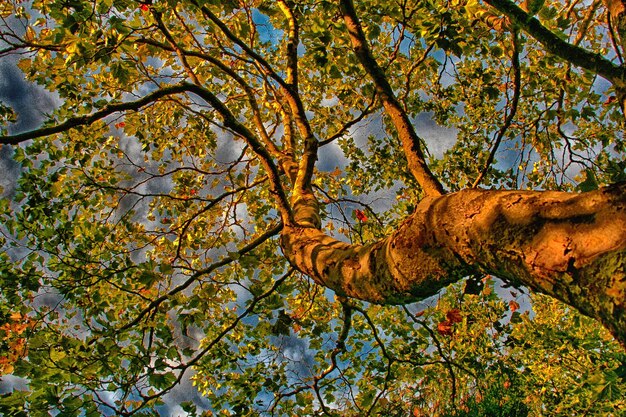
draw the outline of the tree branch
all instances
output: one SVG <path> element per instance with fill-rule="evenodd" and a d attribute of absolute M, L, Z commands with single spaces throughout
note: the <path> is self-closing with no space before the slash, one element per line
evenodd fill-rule
<path fill-rule="evenodd" d="M 272 227 L 248 244 L 240 249 L 234 254 L 229 255 L 205 268 L 194 273 L 182 283 L 161 296 L 151 301 L 149 305 L 144 309 L 132 320 L 120 327 L 115 329 L 115 332 L 122 332 L 132 328 L 136 325 L 149 313 L 160 306 L 165 301 L 184 290 L 203 276 L 207 275 L 220 268 L 233 262 L 243 255 L 247 254 L 272 237 L 278 234 L 283 229 L 283 224 L 281 223 Z M 98 340 L 93 338 L 90 344 Z"/>
<path fill-rule="evenodd" d="M 299 26 L 292 7 L 286 0 L 278 0 L 277 2 L 279 7 L 287 19 L 289 28 L 288 33 L 287 49 L 286 53 L 287 61 L 287 76 L 286 83 L 297 92 L 298 88 L 298 58 L 297 51 L 299 40 Z"/>
<path fill-rule="evenodd" d="M 626 80 L 626 74 L 625 69 L 615 64 L 598 54 L 590 52 L 583 48 L 571 44 L 559 37 L 540 23 L 536 18 L 530 15 L 510 0 L 486 0 L 484 1 L 508 17 L 517 25 L 543 45 L 547 51 L 579 67 L 593 72 L 603 77 L 612 83 L 617 87 L 624 88 Z"/>
<path fill-rule="evenodd" d="M 303 143 L 303 149 L 293 190 L 292 203 L 294 207 L 295 221 L 314 227 L 319 227 L 320 223 L 318 204 L 312 192 L 311 184 L 319 145 L 308 120 L 304 106 L 297 90 L 297 84 L 291 84 L 278 75 L 269 62 L 240 39 L 205 5 L 200 5 L 197 0 L 192 0 L 193 4 L 197 6 L 207 18 L 217 26 L 227 38 L 236 44 L 262 68 L 270 78 L 276 82 L 290 107 L 291 113 Z M 296 62 L 292 56 L 288 64 L 288 74 L 295 76 L 294 70 Z M 297 40 L 297 25 L 294 21 L 289 24 L 294 28 Z M 288 14 L 287 18 L 294 18 L 293 14 Z M 291 38 L 292 43 L 295 38 Z M 295 35 L 291 32 L 290 36 Z"/>
<path fill-rule="evenodd" d="M 180 372 L 175 381 L 170 384 L 166 387 L 158 391 L 148 395 L 142 395 L 142 403 L 134 409 L 133 414 L 141 410 L 153 400 L 161 397 L 170 391 L 181 382 L 185 371 L 196 364 L 234 329 L 236 328 L 243 319 L 253 312 L 259 302 L 273 294 L 277 289 L 281 285 L 291 276 L 294 270 L 290 268 L 285 274 L 275 280 L 272 286 L 266 292 L 254 297 L 245 310 L 238 315 L 233 321 L 226 326 L 212 339 L 208 342 L 204 348 L 197 353 L 186 362 L 181 364 L 176 367 Z"/>
<path fill-rule="evenodd" d="M 317 283 L 333 290 L 340 295 L 382 304 L 403 304 L 416 301 L 436 294 L 447 285 L 475 272 L 490 274 L 519 283 L 560 300 L 603 323 L 622 344 L 626 344 L 626 273 L 623 268 L 626 257 L 626 183 L 582 194 L 558 192 L 512 191 L 469 189 L 457 193 L 422 200 L 414 212 L 393 234 L 382 240 L 366 245 L 352 245 L 336 240 L 315 229 L 286 227 L 281 234 L 281 245 L 288 260 Z"/>
<path fill-rule="evenodd" d="M 292 210 L 281 183 L 280 174 L 268 150 L 246 126 L 239 122 L 226 106 L 212 93 L 199 85 L 186 82 L 162 88 L 136 101 L 108 105 L 93 114 L 69 119 L 59 125 L 47 127 L 16 135 L 0 137 L 0 144 L 16 144 L 26 140 L 62 132 L 77 126 L 88 125 L 109 115 L 119 111 L 136 110 L 165 96 L 183 92 L 192 92 L 200 97 L 212 106 L 221 116 L 224 120 L 224 125 L 243 137 L 264 165 L 270 181 L 272 194 L 276 197 L 276 204 L 283 220 L 287 224 L 291 224 L 293 220 Z"/>
<path fill-rule="evenodd" d="M 396 129 L 400 138 L 408 164 L 409 169 L 428 196 L 438 196 L 444 194 L 443 186 L 432 173 L 426 163 L 420 140 L 408 116 L 396 98 L 392 88 L 387 79 L 386 75 L 373 56 L 367 43 L 366 37 L 357 16 L 352 0 L 340 0 L 340 5 L 354 51 L 362 66 L 372 79 L 385 109 Z"/>
<path fill-rule="evenodd" d="M 14 135 L 0 136 L 0 144 L 7 144 L 14 145 L 32 139 L 47 136 L 66 131 L 75 127 L 89 125 L 114 113 L 124 111 L 135 111 L 164 97 L 184 92 L 190 90 L 186 84 L 178 84 L 161 88 L 135 101 L 110 104 L 95 112 L 89 115 L 70 118 L 63 122 L 57 125 L 45 127 L 30 131 Z"/>
<path fill-rule="evenodd" d="M 269 178 L 270 184 L 270 191 L 276 198 L 276 203 L 282 219 L 285 224 L 292 224 L 294 221 L 293 213 L 282 184 L 279 171 L 266 147 L 258 139 L 246 126 L 239 122 L 226 106 L 212 93 L 208 90 L 195 84 L 187 83 L 182 83 L 188 87 L 188 91 L 195 93 L 209 104 L 220 114 L 224 121 L 224 125 L 243 137 L 256 155 L 260 158 L 261 162 L 265 169 Z"/>
<path fill-rule="evenodd" d="M 287 47 L 287 75 L 286 84 L 283 88 L 283 92 L 287 97 L 290 108 L 303 142 L 303 149 L 294 185 L 294 194 L 292 198 L 295 206 L 301 199 L 308 200 L 312 199 L 311 183 L 319 144 L 317 139 L 314 135 L 307 118 L 304 107 L 299 95 L 298 76 L 298 58 L 299 28 L 297 20 L 292 4 L 285 0 L 279 0 L 278 4 L 289 24 Z M 318 226 L 316 218 L 313 225 Z"/>
<path fill-rule="evenodd" d="M 286 153 L 281 151 L 271 139 L 266 129 L 262 119 L 260 109 L 255 97 L 252 87 L 235 71 L 215 57 L 198 51 L 188 50 L 173 45 L 169 45 L 147 38 L 141 38 L 136 42 L 155 46 L 162 49 L 174 52 L 180 51 L 180 53 L 186 56 L 193 56 L 210 63 L 218 68 L 225 74 L 233 79 L 236 83 L 240 85 L 247 97 L 253 114 L 253 120 L 256 128 L 264 144 L 272 155 L 282 163 L 284 172 L 289 172 L 291 168 L 295 163 L 292 158 L 285 158 Z"/>
<path fill-rule="evenodd" d="M 176 53 L 180 60 L 187 74 L 194 83 L 199 85 L 201 84 L 199 80 L 191 67 L 188 62 L 186 56 L 178 45 L 174 39 L 172 35 L 165 25 L 162 19 L 162 14 L 151 7 L 151 12 L 157 23 L 157 26 L 163 34 L 172 48 Z"/>
<path fill-rule="evenodd" d="M 494 161 L 495 155 L 506 132 L 512 123 L 516 115 L 521 91 L 521 73 L 519 57 L 520 47 L 517 30 L 513 30 L 512 39 L 513 48 L 511 61 L 513 76 L 513 96 L 509 112 L 505 119 L 504 123 L 497 133 L 497 136 L 486 162 L 482 170 L 474 182 L 471 188 L 476 188 L 481 182 L 484 177 L 487 173 L 489 168 Z"/>
<path fill-rule="evenodd" d="M 347 133 L 350 128 L 358 123 L 362 120 L 367 116 L 373 112 L 374 104 L 376 100 L 376 94 L 374 94 L 371 101 L 367 105 L 360 113 L 360 114 L 344 124 L 338 131 L 330 136 L 326 139 L 320 141 L 319 146 L 321 147 L 333 142 Z"/>

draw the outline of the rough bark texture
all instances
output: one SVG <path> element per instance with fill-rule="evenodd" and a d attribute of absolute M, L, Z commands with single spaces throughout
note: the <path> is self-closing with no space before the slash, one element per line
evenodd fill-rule
<path fill-rule="evenodd" d="M 446 285 L 460 279 L 473 271 L 480 271 L 526 285 L 532 289 L 552 296 L 601 321 L 622 344 L 626 344 L 626 184 L 619 184 L 602 190 L 579 194 L 559 192 L 468 190 L 422 201 L 415 212 L 390 237 L 368 245 L 352 245 L 335 240 L 314 227 L 285 227 L 282 236 L 283 250 L 292 264 L 320 284 L 330 288 L 342 295 L 383 304 L 409 303 L 437 293 Z"/>

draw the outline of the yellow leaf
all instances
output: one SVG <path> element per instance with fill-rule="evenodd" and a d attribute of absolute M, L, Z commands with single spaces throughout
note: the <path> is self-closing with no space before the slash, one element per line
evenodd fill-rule
<path fill-rule="evenodd" d="M 30 26 L 26 28 L 25 39 L 27 42 L 30 42 L 34 40 L 36 36 L 36 35 L 35 31 Z"/>

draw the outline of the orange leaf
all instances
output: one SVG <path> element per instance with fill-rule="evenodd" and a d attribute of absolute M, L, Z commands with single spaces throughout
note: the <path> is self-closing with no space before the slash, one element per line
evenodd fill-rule
<path fill-rule="evenodd" d="M 520 304 L 513 300 L 512 300 L 510 301 L 509 302 L 509 309 L 512 311 L 510 312 L 514 312 L 520 308 Z"/>
<path fill-rule="evenodd" d="M 452 335 L 452 324 L 451 322 L 446 320 L 441 322 L 437 325 L 437 331 L 442 335 L 448 336 Z"/>
<path fill-rule="evenodd" d="M 336 167 L 335 170 L 330 173 L 330 175 L 334 177 L 338 177 L 341 176 L 342 172 L 339 168 L 340 167 Z"/>

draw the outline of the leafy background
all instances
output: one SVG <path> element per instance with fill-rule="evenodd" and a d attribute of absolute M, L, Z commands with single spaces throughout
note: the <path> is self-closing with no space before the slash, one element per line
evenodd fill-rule
<path fill-rule="evenodd" d="M 404 307 L 381 306 L 341 299 L 290 269 L 277 247 L 278 221 L 263 169 L 245 142 L 224 127 L 205 103 L 190 95 L 178 96 L 14 148 L 1 147 L 2 165 L 6 167 L 0 209 L 3 252 L 0 256 L 0 340 L 3 391 L 0 408 L 5 415 L 387 415 L 495 415 L 620 415 L 625 407 L 626 355 L 598 324 L 549 299 L 481 275 L 451 286 L 435 298 Z M 486 187 L 585 190 L 623 179 L 623 118 L 606 81 L 545 54 L 531 39 L 516 33 L 477 2 L 424 2 L 403 10 L 397 3 L 360 1 L 360 13 L 376 55 L 382 59 L 394 88 L 429 146 L 432 167 L 450 191 L 471 186 L 483 170 L 506 115 L 511 113 L 514 35 L 522 46 L 520 108 L 481 184 Z M 103 109 L 109 103 L 133 99 L 187 76 L 173 52 L 144 39 L 164 42 L 149 7 L 156 7 L 179 42 L 193 47 L 190 31 L 216 48 L 212 57 L 240 72 L 259 95 L 263 114 L 278 139 L 286 127 L 275 121 L 279 99 L 272 85 L 190 5 L 177 8 L 165 2 L 146 7 L 131 1 L 74 2 L 28 2 L 26 6 L 46 6 L 53 25 L 18 1 L 5 3 L 3 10 L 17 17 L 25 37 L 63 45 L 63 51 L 41 50 L 18 62 L 29 83 L 24 84 L 11 59 L 3 57 L 0 99 L 18 113 L 17 124 L 7 124 L 12 134 L 37 126 L 49 112 L 57 121 Z M 372 101 L 373 88 L 349 50 L 342 24 L 331 2 L 304 2 L 301 67 L 315 69 L 303 73 L 300 86 L 315 133 L 324 141 L 314 185 L 324 204 L 324 228 L 335 236 L 358 244 L 383 236 L 411 212 L 420 193 L 409 173 L 389 122 Z M 280 69 L 285 29 L 283 20 L 273 2 L 253 2 L 247 8 L 233 2 L 208 2 L 242 39 L 256 29 L 255 46 Z M 253 119 L 237 83 L 198 57 L 188 57 L 205 85 L 218 91 L 240 118 Z M 543 23 L 574 42 L 589 5 L 547 2 L 539 12 Z M 597 19 L 579 43 L 611 56 L 603 19 Z M 339 138 L 343 123 L 363 113 L 365 117 Z M 45 86 L 53 96 L 30 82 Z"/>

